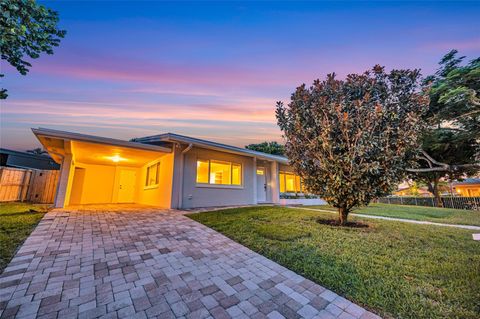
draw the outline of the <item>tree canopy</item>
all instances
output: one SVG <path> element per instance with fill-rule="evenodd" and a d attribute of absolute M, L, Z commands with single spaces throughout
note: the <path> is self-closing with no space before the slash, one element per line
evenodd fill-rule
<path fill-rule="evenodd" d="M 275 155 L 284 155 L 285 150 L 284 145 L 280 144 L 279 143 L 275 141 L 269 142 L 266 141 L 258 144 L 250 144 L 245 146 L 246 149 L 262 152 Z"/>
<path fill-rule="evenodd" d="M 57 26 L 59 20 L 58 13 L 41 5 L 37 4 L 35 0 L 0 0 L 0 25 L 1 29 L 0 38 L 0 48 L 2 60 L 5 60 L 21 74 L 26 76 L 32 64 L 27 59 L 35 59 L 39 57 L 41 53 L 53 54 L 53 47 L 59 46 L 60 40 L 66 35 L 66 30 L 60 30 Z M 6 89 L 2 88 L 0 91 L 0 99 L 5 99 L 8 95 Z M 0 77 L 4 77 L 4 74 L 0 74 Z"/>
<path fill-rule="evenodd" d="M 386 195 L 405 177 L 406 171 L 415 161 L 422 125 L 421 117 L 428 105 L 428 99 L 419 90 L 419 70 L 396 70 L 386 73 L 383 67 L 377 66 L 362 74 L 350 74 L 343 80 L 338 80 L 334 74 L 329 74 L 324 81 L 316 80 L 310 88 L 302 85 L 292 94 L 290 103 L 286 106 L 278 101 L 276 112 L 277 120 L 286 140 L 286 154 L 295 170 L 303 179 L 308 191 L 319 195 L 339 210 L 339 223 L 346 223 L 349 212 L 355 207 L 368 204 L 373 198 Z"/>
<path fill-rule="evenodd" d="M 439 63 L 440 67 L 435 74 L 425 78 L 424 85 L 431 85 L 430 96 L 430 102 L 428 111 L 425 115 L 425 119 L 433 126 L 446 127 L 458 130 L 469 139 L 480 139 L 480 57 L 474 59 L 465 65 L 461 65 L 466 56 L 458 57 L 458 50 L 452 50 L 443 57 Z"/>
<path fill-rule="evenodd" d="M 410 170 L 416 172 L 411 178 L 426 182 L 430 192 L 434 194 L 437 199 L 437 204 L 440 205 L 438 185 L 441 178 L 455 179 L 475 174 L 479 171 L 480 165 L 475 164 L 479 162 L 480 142 L 480 58 L 473 59 L 469 63 L 463 64 L 465 56 L 458 56 L 457 50 L 452 50 L 441 59 L 438 70 L 433 75 L 426 77 L 423 84 L 429 89 L 430 104 L 423 118 L 426 124 L 421 141 L 421 147 L 423 151 L 418 162 L 419 168 Z"/>

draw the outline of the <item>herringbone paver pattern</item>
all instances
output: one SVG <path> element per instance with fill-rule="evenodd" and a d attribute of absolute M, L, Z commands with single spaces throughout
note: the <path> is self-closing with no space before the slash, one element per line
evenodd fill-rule
<path fill-rule="evenodd" d="M 139 209 L 109 210 L 55 210 L 48 213 L 18 252 L 0 278 L 0 318 L 11 318 L 216 318 L 379 318 L 373 314 L 330 291 L 298 275 L 210 229 L 184 216 L 178 211 L 143 208 Z"/>

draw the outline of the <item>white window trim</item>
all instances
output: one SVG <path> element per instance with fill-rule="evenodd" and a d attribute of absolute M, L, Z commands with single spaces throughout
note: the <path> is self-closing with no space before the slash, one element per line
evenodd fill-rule
<path fill-rule="evenodd" d="M 143 189 L 146 190 L 158 188 L 160 184 L 160 176 L 161 164 L 161 160 L 158 160 L 151 162 L 146 165 L 145 178 L 144 182 L 143 183 L 144 186 Z M 146 185 L 147 181 L 148 170 L 151 166 L 159 164 L 158 165 L 157 175 L 158 183 L 151 185 Z"/>
<path fill-rule="evenodd" d="M 295 179 L 298 175 L 293 172 L 287 171 L 279 171 L 278 175 L 279 183 L 279 191 L 280 189 L 280 175 L 283 174 L 284 176 L 284 183 L 286 189 L 286 175 L 293 175 Z M 286 190 L 283 192 L 280 191 L 281 194 L 304 194 L 303 190 L 302 192 L 302 188 L 303 182 L 301 178 L 300 180 L 300 190 L 298 191 L 294 191 Z M 293 182 L 296 183 L 296 180 Z"/>
<path fill-rule="evenodd" d="M 196 169 L 195 172 L 195 186 L 201 188 L 214 188 L 235 189 L 244 189 L 244 165 L 241 163 L 225 160 L 209 159 L 201 158 L 197 158 L 195 164 Z M 233 169 L 233 165 L 239 165 L 241 170 L 240 179 L 241 177 L 241 182 L 239 185 L 235 184 L 214 184 L 210 183 L 210 173 L 211 161 L 214 161 L 228 163 L 230 164 L 231 176 L 231 180 L 234 178 L 232 173 Z M 198 164 L 197 166 L 198 161 L 208 161 L 208 183 L 201 183 L 197 182 Z"/>

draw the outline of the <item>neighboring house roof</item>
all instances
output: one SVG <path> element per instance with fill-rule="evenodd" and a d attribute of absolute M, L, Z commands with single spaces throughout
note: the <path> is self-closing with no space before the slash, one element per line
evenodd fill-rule
<path fill-rule="evenodd" d="M 277 161 L 284 164 L 288 164 L 288 158 L 282 156 L 269 154 L 229 145 L 196 138 L 186 136 L 172 133 L 161 134 L 133 139 L 137 142 L 145 143 L 166 142 L 177 142 L 181 143 L 190 144 L 204 148 L 225 152 L 237 154 L 251 157 L 255 157 L 260 159 L 273 161 Z"/>
<path fill-rule="evenodd" d="M 1 160 L 0 165 L 4 166 L 20 168 L 35 169 L 57 170 L 60 166 L 47 154 L 43 155 L 6 149 L 0 147 L 0 152 Z"/>
<path fill-rule="evenodd" d="M 458 181 L 453 183 L 453 186 L 462 185 L 471 185 L 480 184 L 480 178 L 467 178 L 461 181 Z"/>
<path fill-rule="evenodd" d="M 97 136 L 64 131 L 44 128 L 40 128 L 36 129 L 32 128 L 33 133 L 38 136 L 50 137 L 63 139 L 68 140 L 76 140 L 86 142 L 111 145 L 132 148 L 142 149 L 147 150 L 167 152 L 171 152 L 171 149 L 166 147 L 135 142 Z"/>

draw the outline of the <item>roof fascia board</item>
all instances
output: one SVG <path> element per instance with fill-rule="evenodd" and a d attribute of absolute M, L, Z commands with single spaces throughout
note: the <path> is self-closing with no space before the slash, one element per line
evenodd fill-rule
<path fill-rule="evenodd" d="M 211 149 L 223 152 L 227 152 L 244 156 L 253 157 L 264 160 L 271 161 L 276 161 L 283 164 L 288 164 L 288 159 L 283 157 L 273 155 L 269 155 L 264 153 L 248 150 L 244 150 L 236 147 L 203 140 L 201 140 L 184 136 L 180 136 L 175 134 L 168 133 L 166 134 L 137 139 L 146 142 L 160 141 L 165 142 L 179 142 L 188 144 L 192 144 L 204 148 Z"/>
<path fill-rule="evenodd" d="M 117 139 L 101 137 L 63 131 L 41 128 L 36 129 L 32 128 L 32 132 L 38 137 L 39 136 L 58 138 L 65 140 L 69 140 L 87 142 L 99 144 L 105 144 L 137 149 L 165 152 L 166 153 L 171 153 L 171 149 L 166 147 L 146 144 L 135 142 L 126 141 Z"/>

